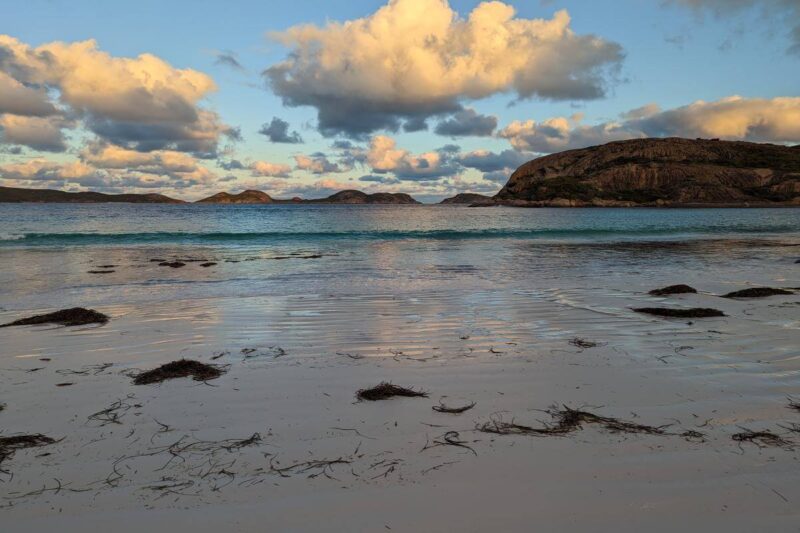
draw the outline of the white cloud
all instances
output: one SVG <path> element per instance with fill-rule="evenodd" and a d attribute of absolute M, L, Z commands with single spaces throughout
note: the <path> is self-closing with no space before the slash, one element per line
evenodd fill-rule
<path fill-rule="evenodd" d="M 419 180 L 436 179 L 457 173 L 459 169 L 449 164 L 449 160 L 444 157 L 442 153 L 434 151 L 415 155 L 406 150 L 397 148 L 395 140 L 388 136 L 378 135 L 371 139 L 369 148 L 365 156 L 365 161 L 375 173 L 385 173 L 390 172 L 402 179 Z"/>
<path fill-rule="evenodd" d="M 507 139 L 518 150 L 547 153 L 596 145 L 618 140 L 647 137 L 717 138 L 757 142 L 800 143 L 800 97 L 780 97 L 769 99 L 733 96 L 710 102 L 700 101 L 673 109 L 663 111 L 653 104 L 622 114 L 622 120 L 607 122 L 591 126 L 582 124 L 582 116 L 552 118 L 541 122 L 532 121 L 514 121 L 500 132 L 499 136 Z"/>
<path fill-rule="evenodd" d="M 328 158 L 323 154 L 314 154 L 310 155 L 295 155 L 294 157 L 297 169 L 307 171 L 316 174 L 338 173 L 346 170 L 339 165 L 328 160 Z"/>
<path fill-rule="evenodd" d="M 252 176 L 257 177 L 280 177 L 284 178 L 288 177 L 292 169 L 289 165 L 272 163 L 264 161 L 256 161 L 249 166 Z"/>
<path fill-rule="evenodd" d="M 618 67 L 623 55 L 620 46 L 592 35 L 578 35 L 570 29 L 570 17 L 566 11 L 559 11 L 550 19 L 517 19 L 513 6 L 496 1 L 480 3 L 464 20 L 443 0 L 390 0 L 388 4 L 366 17 L 341 23 L 331 22 L 325 26 L 299 25 L 272 36 L 291 49 L 288 59 L 265 70 L 266 80 L 287 105 L 317 107 L 320 130 L 326 134 L 342 133 L 357 136 L 381 129 L 397 129 L 402 121 L 409 121 L 417 130 L 423 118 L 459 111 L 462 101 L 478 99 L 502 92 L 514 92 L 519 98 L 586 99 L 601 97 L 604 93 L 607 70 Z"/>
<path fill-rule="evenodd" d="M 169 149 L 208 154 L 215 153 L 220 136 L 235 132 L 222 122 L 217 114 L 201 107 L 202 100 L 217 88 L 214 82 L 208 75 L 191 69 L 178 69 L 152 54 L 142 54 L 135 58 L 115 57 L 100 50 L 94 40 L 73 43 L 53 42 L 34 47 L 7 35 L 0 35 L 0 107 L 0 111 L 25 116 L 39 116 L 55 114 L 57 102 L 65 112 L 82 119 L 85 126 L 101 137 L 117 144 L 142 150 Z M 50 100 L 46 89 L 51 89 L 55 100 Z"/>
<path fill-rule="evenodd" d="M 64 152 L 67 147 L 62 130 L 73 123 L 58 115 L 45 117 L 35 116 L 23 116 L 12 114 L 0 114 L 0 144 L 4 144 L 26 146 L 35 150 L 55 152 Z"/>

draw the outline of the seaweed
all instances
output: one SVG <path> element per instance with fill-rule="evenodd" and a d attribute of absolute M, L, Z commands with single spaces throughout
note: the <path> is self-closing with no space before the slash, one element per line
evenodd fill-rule
<path fill-rule="evenodd" d="M 581 429 L 584 424 L 599 425 L 604 429 L 613 433 L 632 433 L 658 435 L 666 435 L 665 426 L 650 426 L 599 415 L 586 411 L 565 407 L 560 410 L 552 409 L 547 412 L 551 417 L 551 422 L 540 427 L 534 427 L 521 425 L 514 422 L 506 422 L 496 417 L 477 427 L 478 431 L 503 435 L 559 436 L 564 436 Z"/>
<path fill-rule="evenodd" d="M 48 324 L 58 324 L 66 326 L 71 326 L 91 324 L 104 324 L 109 321 L 109 317 L 94 310 L 82 308 L 70 308 L 72 309 L 61 310 L 51 313 L 24 318 L 8 323 L 0 325 L 0 328 L 16 326 Z"/>
<path fill-rule="evenodd" d="M 45 446 L 57 442 L 56 439 L 40 434 L 30 434 L 28 435 L 22 435 L 7 437 L 0 437 L 0 472 L 8 473 L 2 467 L 2 463 L 13 456 L 16 451 L 23 449 Z"/>
<path fill-rule="evenodd" d="M 723 312 L 716 309 L 708 308 L 673 309 L 669 308 L 635 308 L 632 310 L 638 313 L 648 314 L 661 317 L 682 318 L 698 318 L 721 317 L 727 316 Z"/>
<path fill-rule="evenodd" d="M 788 290 L 764 287 L 759 287 L 755 288 L 750 288 L 732 292 L 721 296 L 724 298 L 760 298 L 778 295 L 790 295 L 794 294 L 793 292 Z"/>
<path fill-rule="evenodd" d="M 459 407 L 449 407 L 440 401 L 440 404 L 432 407 L 433 410 L 442 413 L 456 414 L 460 414 L 470 410 L 476 406 L 476 402 L 470 402 L 469 404 Z"/>
<path fill-rule="evenodd" d="M 658 289 L 651 290 L 648 294 L 655 296 L 661 296 L 679 294 L 696 294 L 697 290 L 692 287 L 688 285 L 682 284 L 677 284 Z"/>
<path fill-rule="evenodd" d="M 359 400 L 366 401 L 374 401 L 385 400 L 394 397 L 428 397 L 428 393 L 423 391 L 418 391 L 408 388 L 398 386 L 388 382 L 383 382 L 374 387 L 357 391 L 356 396 Z"/>
<path fill-rule="evenodd" d="M 191 360 L 182 359 L 177 361 L 171 362 L 154 369 L 137 374 L 132 381 L 136 385 L 143 385 L 160 383 L 168 380 L 192 376 L 195 381 L 206 381 L 218 378 L 224 373 L 223 368 Z"/>

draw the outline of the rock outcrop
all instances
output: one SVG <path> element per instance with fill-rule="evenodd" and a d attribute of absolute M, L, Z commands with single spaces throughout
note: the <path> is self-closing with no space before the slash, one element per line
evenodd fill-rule
<path fill-rule="evenodd" d="M 697 139 L 667 138 L 620 141 L 579 150 L 573 150 L 538 158 L 523 165 L 513 173 L 508 182 L 493 199 L 494 203 L 504 205 L 570 207 L 595 206 L 741 206 L 800 205 L 800 148 L 767 144 Z"/>

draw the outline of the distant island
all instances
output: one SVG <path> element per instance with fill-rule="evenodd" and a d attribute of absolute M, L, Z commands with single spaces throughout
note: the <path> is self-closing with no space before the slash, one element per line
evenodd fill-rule
<path fill-rule="evenodd" d="M 492 203 L 492 197 L 487 196 L 475 193 L 461 193 L 454 196 L 443 200 L 438 204 L 443 205 L 462 205 L 479 204 Z"/>
<path fill-rule="evenodd" d="M 463 193 L 441 201 L 440 205 L 544 207 L 719 207 L 800 206 L 800 146 L 793 147 L 745 142 L 698 139 L 667 138 L 619 141 L 583 149 L 572 150 L 537 158 L 519 167 L 498 194 L 492 197 L 474 193 Z M 276 199 L 261 191 L 247 190 L 237 194 L 221 192 L 195 202 L 202 204 L 394 204 L 411 205 L 420 203 L 408 194 L 382 192 L 369 194 L 356 190 L 341 191 L 322 199 Z M 159 194 L 112 194 L 0 187 L 0 202 L 42 202 L 85 203 L 120 202 L 176 204 L 185 202 Z"/>
<path fill-rule="evenodd" d="M 499 193 L 492 198 L 489 204 L 534 207 L 566 207 L 603 206 L 618 207 L 643 206 L 727 207 L 746 206 L 800 206 L 800 146 L 791 147 L 768 144 L 698 139 L 667 138 L 620 141 L 583 149 L 568 151 L 535 159 L 517 169 Z"/>
<path fill-rule="evenodd" d="M 9 203 L 145 203 L 178 204 L 185 202 L 159 194 L 107 194 L 95 192 L 69 192 L 46 189 L 31 189 L 4 187 L 0 187 L 0 202 Z"/>
<path fill-rule="evenodd" d="M 197 203 L 222 204 L 276 204 L 299 203 L 336 204 L 421 204 L 408 194 L 396 193 L 377 193 L 369 194 L 356 190 L 346 190 L 338 192 L 326 198 L 306 200 L 298 198 L 288 200 L 280 199 L 275 199 L 263 192 L 254 190 L 247 190 L 237 194 L 232 194 L 225 192 L 218 193 L 210 197 L 198 201 Z"/>
<path fill-rule="evenodd" d="M 369 194 L 356 190 L 341 191 L 323 199 L 302 199 L 297 197 L 290 199 L 275 199 L 263 191 L 247 190 L 237 194 L 221 192 L 195 202 L 201 204 L 421 204 L 408 194 L 398 193 L 377 193 Z M 0 203 L 140 203 L 183 204 L 187 202 L 158 194 L 107 194 L 95 192 L 68 192 L 46 189 L 31 189 L 0 187 Z"/>

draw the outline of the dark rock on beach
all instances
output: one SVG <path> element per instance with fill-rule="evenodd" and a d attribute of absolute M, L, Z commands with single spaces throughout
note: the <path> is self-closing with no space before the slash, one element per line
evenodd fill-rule
<path fill-rule="evenodd" d="M 656 289 L 649 292 L 650 295 L 656 296 L 660 296 L 680 294 L 696 294 L 697 290 L 690 286 L 683 284 L 676 284 L 678 285 L 673 285 L 659 289 Z"/>
<path fill-rule="evenodd" d="M 204 262 L 206 263 L 202 263 L 200 266 L 204 268 L 208 268 L 214 266 L 218 265 L 217 264 L 216 262 Z"/>
<path fill-rule="evenodd" d="M 186 263 L 178 261 L 168 262 L 170 261 L 167 261 L 159 263 L 159 266 L 167 266 L 173 268 L 180 268 L 186 266 Z"/>
<path fill-rule="evenodd" d="M 70 326 L 92 324 L 104 324 L 109 321 L 109 317 L 94 310 L 81 308 L 74 308 L 57 311 L 52 313 L 25 318 L 6 324 L 0 325 L 2 327 L 47 324 L 58 324 L 66 326 Z"/>
<path fill-rule="evenodd" d="M 721 297 L 724 298 L 760 298 L 779 295 L 791 295 L 795 293 L 786 289 L 764 288 L 750 288 L 729 293 Z"/>
<path fill-rule="evenodd" d="M 708 308 L 675 309 L 669 308 L 634 308 L 633 310 L 638 313 L 648 314 L 653 316 L 677 318 L 698 318 L 721 317 L 727 316 L 723 312 L 716 309 Z"/>

